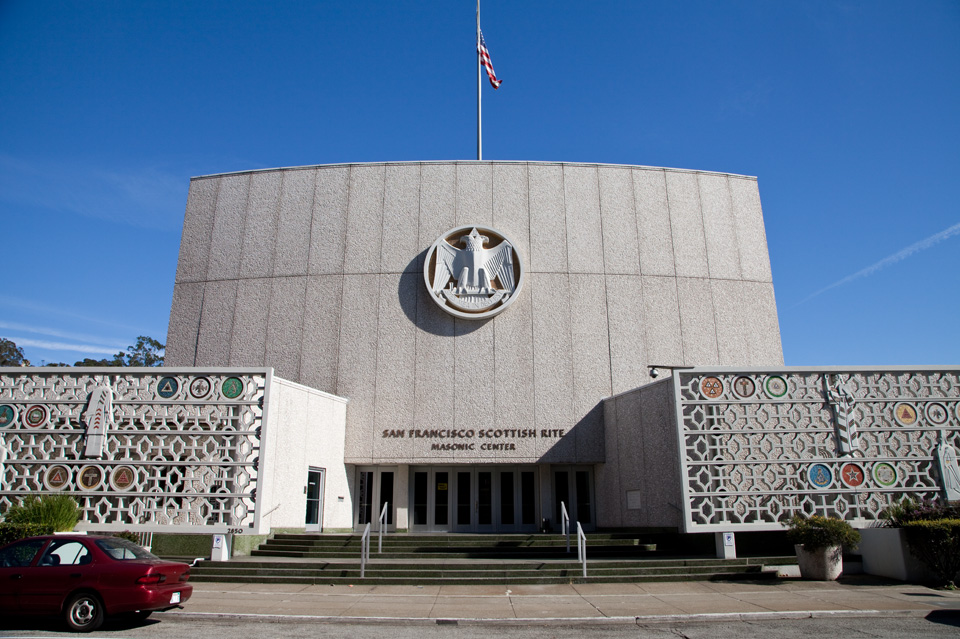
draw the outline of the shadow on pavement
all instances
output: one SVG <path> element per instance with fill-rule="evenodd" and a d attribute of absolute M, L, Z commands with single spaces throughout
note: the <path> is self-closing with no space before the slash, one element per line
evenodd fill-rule
<path fill-rule="evenodd" d="M 931 612 L 924 618 L 931 622 L 954 627 L 960 628 L 960 610 L 956 609 L 949 609 L 945 610 L 937 610 Z"/>
<path fill-rule="evenodd" d="M 53 632 L 60 632 L 72 636 L 82 636 L 84 635 L 70 631 L 59 617 L 51 616 L 11 616 L 5 615 L 0 621 L 0 630 L 29 630 Z M 160 623 L 159 619 L 148 618 L 146 621 L 127 616 L 108 617 L 102 626 L 94 632 L 100 633 L 121 632 L 135 628 L 148 627 Z"/>

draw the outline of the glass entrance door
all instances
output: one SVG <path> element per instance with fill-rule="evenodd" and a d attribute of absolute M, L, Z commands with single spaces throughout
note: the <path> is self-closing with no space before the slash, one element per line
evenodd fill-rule
<path fill-rule="evenodd" d="M 592 493 L 592 470 L 588 467 L 577 467 L 555 466 L 553 470 L 554 520 L 553 525 L 555 529 L 560 529 L 562 520 L 561 503 L 565 505 L 572 527 L 578 521 L 585 530 L 595 529 Z"/>
<path fill-rule="evenodd" d="M 366 468 L 359 468 L 357 472 L 357 507 L 355 519 L 355 529 L 362 530 L 369 522 L 373 531 L 379 531 L 381 513 L 386 504 L 386 530 L 394 530 L 394 515 L 396 508 L 394 497 L 394 469 Z"/>
<path fill-rule="evenodd" d="M 535 532 L 538 528 L 537 512 L 536 467 L 507 467 L 441 468 L 419 467 L 411 470 L 412 530 L 430 531 L 479 532 Z"/>
<path fill-rule="evenodd" d="M 305 532 L 320 532 L 322 528 L 323 496 L 324 490 L 324 480 L 325 470 L 311 467 L 308 471 L 308 477 L 306 499 Z"/>

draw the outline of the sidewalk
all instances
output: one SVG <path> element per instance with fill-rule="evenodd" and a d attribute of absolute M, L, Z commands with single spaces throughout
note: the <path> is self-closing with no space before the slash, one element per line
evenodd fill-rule
<path fill-rule="evenodd" d="M 218 583 L 197 583 L 184 609 L 157 614 L 162 618 L 258 617 L 262 618 L 352 622 L 406 621 L 412 623 L 500 623 L 519 622 L 634 623 L 638 618 L 647 623 L 706 619 L 791 618 L 821 616 L 924 616 L 932 611 L 957 611 L 960 615 L 960 591 L 948 591 L 855 575 L 837 582 L 814 582 L 784 579 L 767 582 L 678 582 L 619 584 L 585 584 L 526 586 L 351 586 Z"/>

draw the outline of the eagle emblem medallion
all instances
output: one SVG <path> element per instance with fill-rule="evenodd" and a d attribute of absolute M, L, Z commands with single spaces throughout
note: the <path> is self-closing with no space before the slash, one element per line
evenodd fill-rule
<path fill-rule="evenodd" d="M 454 316 L 467 319 L 483 319 L 491 317 L 504 310 L 517 297 L 523 282 L 523 266 L 517 247 L 504 234 L 488 227 L 468 225 L 451 229 L 436 240 L 426 255 L 424 266 L 425 283 L 435 303 Z"/>

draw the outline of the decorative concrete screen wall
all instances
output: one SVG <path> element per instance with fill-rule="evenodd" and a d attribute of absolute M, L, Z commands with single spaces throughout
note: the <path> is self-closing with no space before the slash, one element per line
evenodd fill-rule
<path fill-rule="evenodd" d="M 264 470 L 277 462 L 264 449 L 268 428 L 272 426 L 270 400 L 283 384 L 309 391 L 274 377 L 271 369 L 67 368 L 0 368 L 0 508 L 5 509 L 24 496 L 66 492 L 76 498 L 82 511 L 81 529 L 113 530 L 233 532 L 260 532 L 260 496 L 271 493 L 270 502 L 288 501 L 275 494 L 283 490 L 283 478 L 264 487 Z M 338 455 L 342 458 L 342 417 Z M 293 485 L 292 494 L 300 493 L 300 485 Z M 298 524 L 303 526 L 301 506 Z"/>
<path fill-rule="evenodd" d="M 795 512 L 837 517 L 862 525 L 877 519 L 884 508 L 906 496 L 921 499 L 940 497 L 960 499 L 960 474 L 956 452 L 960 447 L 960 369 L 818 369 L 740 370 L 699 368 L 674 372 L 685 530 L 689 532 L 748 529 L 776 529 Z"/>

